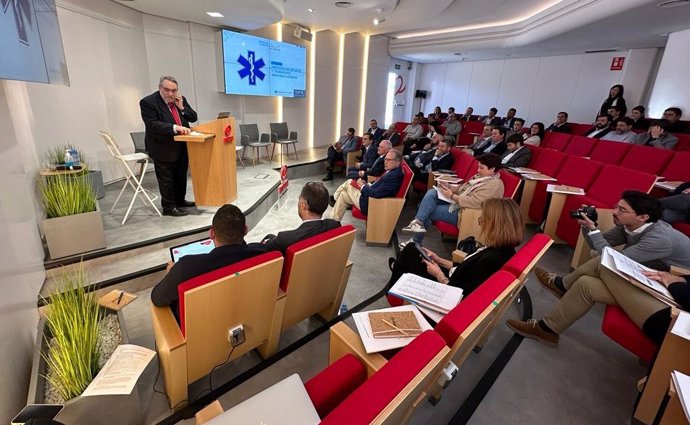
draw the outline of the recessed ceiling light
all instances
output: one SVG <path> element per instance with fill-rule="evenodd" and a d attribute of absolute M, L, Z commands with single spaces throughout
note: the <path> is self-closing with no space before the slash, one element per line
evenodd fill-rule
<path fill-rule="evenodd" d="M 376 27 L 377 26 L 382 23 L 385 22 L 386 19 L 382 17 L 380 18 L 376 17 L 378 18 L 374 18 L 373 23 Z"/>
<path fill-rule="evenodd" d="M 461 56 L 464 54 L 460 52 L 456 52 L 454 53 L 453 54 L 453 55 L 457 56 Z"/>
<path fill-rule="evenodd" d="M 338 1 L 334 3 L 336 7 L 345 8 L 351 7 L 353 4 L 352 2 L 348 1 Z"/>
<path fill-rule="evenodd" d="M 211 17 L 217 18 L 221 18 L 225 16 L 220 13 L 216 12 L 207 12 L 207 16 L 208 15 Z"/>
<path fill-rule="evenodd" d="M 306 12 L 313 13 L 315 12 L 315 9 L 311 8 L 307 8 L 306 10 L 308 11 Z"/>

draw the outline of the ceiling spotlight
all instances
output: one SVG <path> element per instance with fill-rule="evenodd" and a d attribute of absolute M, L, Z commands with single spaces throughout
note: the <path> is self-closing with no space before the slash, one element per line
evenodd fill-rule
<path fill-rule="evenodd" d="M 353 3 L 349 1 L 339 1 L 335 2 L 335 4 L 336 7 L 345 8 L 351 7 Z"/>
<path fill-rule="evenodd" d="M 225 16 L 220 13 L 216 12 L 207 12 L 207 16 L 208 15 L 211 17 L 217 18 L 221 18 Z"/>
<path fill-rule="evenodd" d="M 385 22 L 386 20 L 385 18 L 381 17 L 376 17 L 378 18 L 374 18 L 373 23 L 376 27 L 377 26 L 381 23 Z"/>
<path fill-rule="evenodd" d="M 306 10 L 308 11 L 306 12 L 313 13 L 315 12 L 315 9 L 311 8 L 307 8 Z"/>

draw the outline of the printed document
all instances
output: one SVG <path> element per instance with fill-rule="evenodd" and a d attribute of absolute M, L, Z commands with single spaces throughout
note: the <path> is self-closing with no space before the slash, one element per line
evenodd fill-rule
<path fill-rule="evenodd" d="M 117 347 L 115 351 L 107 362 L 91 383 L 82 394 L 82 396 L 115 395 L 125 395 L 131 393 L 137 381 L 150 361 L 156 355 L 155 351 L 137 345 L 124 344 Z"/>

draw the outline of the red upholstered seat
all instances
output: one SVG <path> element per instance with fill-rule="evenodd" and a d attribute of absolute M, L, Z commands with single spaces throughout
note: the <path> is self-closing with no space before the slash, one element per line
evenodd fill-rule
<path fill-rule="evenodd" d="M 476 172 L 477 168 L 476 164 L 476 160 L 471 154 L 465 153 L 462 149 L 458 148 L 454 148 L 450 151 L 454 158 L 454 160 L 452 168 L 455 172 L 458 177 L 462 178 L 472 171 Z"/>
<path fill-rule="evenodd" d="M 452 348 L 458 338 L 491 303 L 493 303 L 506 288 L 515 280 L 515 276 L 508 272 L 500 270 L 496 272 L 465 298 L 453 309 L 436 325 L 435 330 L 445 341 L 446 345 Z"/>
<path fill-rule="evenodd" d="M 532 160 L 530 167 L 542 173 L 552 177 L 556 175 L 567 156 L 566 154 L 550 149 L 540 149 L 537 158 Z"/>
<path fill-rule="evenodd" d="M 678 142 L 674 148 L 675 152 L 681 152 L 690 151 L 690 135 L 686 134 L 679 134 L 677 133 L 673 135 L 678 138 Z"/>
<path fill-rule="evenodd" d="M 563 152 L 566 148 L 569 143 L 572 136 L 569 134 L 553 132 L 550 131 L 545 134 L 545 138 L 542 146 L 545 148 L 551 149 Z"/>
<path fill-rule="evenodd" d="M 650 363 L 654 357 L 658 349 L 657 345 L 646 336 L 632 321 L 618 305 L 607 305 L 602 322 L 602 329 L 603 333 L 647 363 Z"/>
<path fill-rule="evenodd" d="M 570 142 L 566 148 L 565 153 L 569 155 L 573 155 L 585 157 L 589 156 L 595 147 L 599 139 L 594 138 L 590 138 L 583 136 L 576 135 L 571 138 Z"/>
<path fill-rule="evenodd" d="M 368 424 L 382 412 L 445 346 L 444 340 L 435 331 L 426 331 L 417 337 L 388 361 L 385 365 L 357 388 L 343 401 L 323 417 L 322 424 Z M 315 395 L 311 395 L 315 388 L 309 382 L 305 385 L 312 401 L 319 398 Z M 326 413 L 326 409 L 317 405 L 317 411 L 321 414 Z"/>
<path fill-rule="evenodd" d="M 569 123 L 569 124 L 571 128 L 571 134 L 573 135 L 582 136 L 589 130 L 593 127 L 593 124 L 583 123 Z"/>
<path fill-rule="evenodd" d="M 631 144 L 605 140 L 599 140 L 591 154 L 590 159 L 602 162 L 608 164 L 618 165 L 622 160 L 632 146 Z"/>
<path fill-rule="evenodd" d="M 541 233 L 537 233 L 521 248 L 506 263 L 502 268 L 502 270 L 509 272 L 516 278 L 520 278 L 520 277 L 534 260 L 542 251 L 547 246 L 552 242 L 551 238 L 546 235 Z"/>
<path fill-rule="evenodd" d="M 678 222 L 673 224 L 674 229 L 675 228 L 687 236 L 690 237 L 690 224 Z"/>
<path fill-rule="evenodd" d="M 346 398 L 367 379 L 367 373 L 365 368 L 359 360 L 353 355 L 348 353 L 323 370 L 307 382 L 305 385 L 306 390 L 312 402 L 320 417 L 324 417 Z"/>
<path fill-rule="evenodd" d="M 403 132 L 406 127 L 411 123 L 407 122 L 396 122 L 395 125 L 395 131 L 398 132 Z"/>
<path fill-rule="evenodd" d="M 559 172 L 554 176 L 558 179 L 558 183 L 561 184 L 588 189 L 595 180 L 604 164 L 577 156 L 568 156 L 562 166 Z M 538 181 L 533 196 L 529 211 L 529 217 L 539 224 L 543 221 L 545 208 L 548 195 L 546 191 L 547 185 L 553 182 L 543 181 Z"/>
<path fill-rule="evenodd" d="M 186 281 L 178 286 L 180 326 L 181 333 L 185 336 L 185 299 L 184 294 L 185 292 L 215 281 L 222 278 L 251 268 L 274 259 L 281 257 L 281 253 L 277 251 L 274 251 L 249 258 L 195 277 Z"/>
<path fill-rule="evenodd" d="M 288 281 L 294 258 L 297 253 L 321 243 L 355 230 L 354 225 L 344 225 L 339 227 L 319 234 L 292 244 L 287 249 L 285 255 L 285 260 L 281 277 L 280 288 L 287 293 L 288 287 Z"/>
<path fill-rule="evenodd" d="M 479 121 L 471 121 L 467 122 L 463 122 L 462 125 L 463 127 L 461 132 L 458 136 L 458 140 L 457 144 L 460 146 L 466 146 L 472 144 L 474 141 L 475 134 L 481 135 L 483 131 L 484 126 L 483 122 Z"/>
<path fill-rule="evenodd" d="M 568 196 L 558 223 L 556 234 L 571 246 L 575 246 L 580 228 L 575 220 L 570 217 L 569 211 L 580 208 L 582 204 L 593 205 L 599 208 L 612 208 L 624 190 L 636 190 L 648 193 L 651 189 L 656 180 L 656 176 L 647 173 L 612 165 L 605 165 L 587 192 L 585 196 Z"/>
<path fill-rule="evenodd" d="M 531 159 L 529 164 L 528 165 L 529 168 L 534 168 L 533 165 L 536 161 L 539 155 L 543 149 L 537 146 L 531 145 L 525 145 L 531 152 Z"/>
<path fill-rule="evenodd" d="M 690 181 L 690 152 L 676 152 L 673 156 L 671 160 L 660 175 L 671 181 Z"/>
<path fill-rule="evenodd" d="M 655 175 L 659 175 L 669 162 L 674 154 L 675 151 L 647 146 L 635 145 L 628 152 L 619 165 L 623 167 Z"/>

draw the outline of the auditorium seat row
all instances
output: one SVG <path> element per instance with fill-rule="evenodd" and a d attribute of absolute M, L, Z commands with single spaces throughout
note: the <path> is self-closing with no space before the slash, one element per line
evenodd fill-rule
<path fill-rule="evenodd" d="M 348 258 L 354 240 L 355 228 L 349 224 L 292 244 L 287 250 L 284 257 L 277 251 L 266 253 L 195 277 L 178 286 L 179 304 L 179 325 L 170 307 L 158 307 L 151 305 L 154 334 L 166 391 L 171 408 L 187 399 L 188 385 L 209 374 L 215 367 L 257 348 L 263 357 L 271 356 L 277 349 L 281 332 L 315 314 L 331 321 L 338 313 L 352 265 Z M 227 332 L 239 325 L 243 326 L 245 341 L 232 349 Z"/>
<path fill-rule="evenodd" d="M 585 136 L 553 132 L 550 131 L 545 133 L 545 137 L 540 146 L 540 147 L 549 148 L 571 154 L 582 156 L 589 156 L 595 149 L 598 143 L 616 143 L 625 146 L 637 146 L 628 143 L 608 141 L 595 138 L 590 138 Z M 669 152 L 678 152 L 690 150 L 690 134 L 673 134 L 679 139 L 673 151 L 664 149 L 654 148 L 656 149 Z M 614 160 L 619 159 L 620 157 L 612 159 Z M 623 150 L 624 155 L 627 150 Z"/>
<path fill-rule="evenodd" d="M 377 353 L 367 354 L 358 335 L 342 322 L 332 327 L 330 333 L 329 366 L 305 383 L 305 388 L 323 424 L 403 424 L 408 422 L 415 408 L 431 394 L 439 399 L 442 389 L 438 384 L 442 370 L 449 361 L 460 367 L 475 347 L 483 343 L 517 297 L 524 284 L 527 274 L 551 244 L 551 240 L 543 235 L 536 235 L 499 271 L 493 275 L 440 321 L 435 328 L 419 335 L 412 342 L 388 359 Z M 220 413 L 216 404 L 216 415 Z"/>

